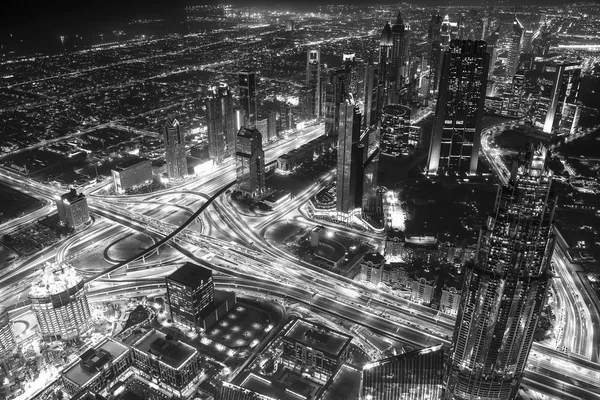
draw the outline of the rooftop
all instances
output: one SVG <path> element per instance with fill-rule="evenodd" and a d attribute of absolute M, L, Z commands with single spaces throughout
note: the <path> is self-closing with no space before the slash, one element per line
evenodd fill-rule
<path fill-rule="evenodd" d="M 122 161 L 114 167 L 115 172 L 116 171 L 121 171 L 126 169 L 144 162 L 148 162 L 150 161 L 144 158 L 129 158 Z"/>
<path fill-rule="evenodd" d="M 323 400 L 354 400 L 358 399 L 360 390 L 360 384 L 362 376 L 362 371 L 355 367 L 345 364 L 343 364 L 331 379 L 331 383 L 325 394 L 320 398 Z"/>
<path fill-rule="evenodd" d="M 283 331 L 283 337 L 293 341 L 315 349 L 327 354 L 332 355 L 337 358 L 351 342 L 352 337 L 324 326 L 315 324 L 304 319 L 296 319 Z"/>
<path fill-rule="evenodd" d="M 363 370 L 367 370 L 384 365 L 390 363 L 411 359 L 423 356 L 431 353 L 440 352 L 441 357 L 443 360 L 443 352 L 442 345 L 440 344 L 434 346 L 415 350 L 411 352 L 406 353 L 392 357 L 381 360 L 368 364 L 364 366 Z"/>
<path fill-rule="evenodd" d="M 33 284 L 30 292 L 30 296 L 37 297 L 47 296 L 61 293 L 73 288 L 83 281 L 82 277 L 78 275 L 73 267 L 67 264 L 46 263 L 41 278 Z"/>
<path fill-rule="evenodd" d="M 182 342 L 171 338 L 159 331 L 153 329 L 138 340 L 132 347 L 148 355 L 154 355 L 161 361 L 172 368 L 177 369 L 184 365 L 197 351 L 192 347 Z"/>
<path fill-rule="evenodd" d="M 180 283 L 186 286 L 192 287 L 196 287 L 203 286 L 207 282 L 212 279 L 212 270 L 206 268 L 199 265 L 188 262 L 186 263 L 167 277 L 167 279 Z"/>
<path fill-rule="evenodd" d="M 290 371 L 286 371 L 281 378 L 277 380 L 259 375 L 255 373 L 251 373 L 245 377 L 240 386 L 258 394 L 272 399 L 283 400 L 295 400 L 302 399 L 313 400 L 321 387 L 315 383 L 307 380 L 295 373 Z"/>
<path fill-rule="evenodd" d="M 381 264 L 385 262 L 385 257 L 379 253 L 375 252 L 371 252 L 364 255 L 363 260 L 366 264 L 366 262 L 370 262 L 374 264 Z"/>
<path fill-rule="evenodd" d="M 128 347 L 110 338 L 106 338 L 104 342 L 95 347 L 88 350 L 80 355 L 80 361 L 70 367 L 62 372 L 63 376 L 79 386 L 84 386 L 97 375 L 101 373 L 101 367 L 107 363 L 116 360 L 124 354 L 128 352 Z M 102 357 L 103 352 L 107 357 Z"/>

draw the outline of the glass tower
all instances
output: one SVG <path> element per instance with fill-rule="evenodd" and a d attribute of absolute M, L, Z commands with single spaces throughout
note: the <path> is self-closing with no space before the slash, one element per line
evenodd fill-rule
<path fill-rule="evenodd" d="M 549 268 L 554 246 L 553 221 L 556 199 L 551 190 L 552 173 L 546 166 L 547 148 L 531 146 L 529 150 L 514 166 L 509 184 L 499 188 L 494 209 L 480 235 L 475 263 L 466 271 L 445 380 L 446 388 L 443 399 L 478 400 L 513 400 L 517 395 L 539 317 L 545 302 L 550 279 Z"/>
<path fill-rule="evenodd" d="M 166 153 L 166 158 L 167 170 L 169 179 L 181 179 L 187 175 L 187 163 L 184 134 L 181 130 L 179 121 L 171 114 L 167 119 L 164 126 L 164 138 Z"/>

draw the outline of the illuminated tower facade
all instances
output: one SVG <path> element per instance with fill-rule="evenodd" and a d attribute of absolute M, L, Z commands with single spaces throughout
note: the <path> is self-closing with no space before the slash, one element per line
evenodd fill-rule
<path fill-rule="evenodd" d="M 74 229 L 78 229 L 90 221 L 90 216 L 86 196 L 82 193 L 78 194 L 75 189 L 71 189 L 68 193 L 55 197 L 55 201 L 57 208 L 59 219 L 62 225 Z"/>
<path fill-rule="evenodd" d="M 411 112 L 411 108 L 396 104 L 391 104 L 384 108 L 381 121 L 380 138 L 380 154 L 394 157 L 400 157 L 408 154 L 409 136 L 409 131 Z"/>
<path fill-rule="evenodd" d="M 365 127 L 369 127 L 377 122 L 377 104 L 378 82 L 379 66 L 377 63 L 369 62 L 365 69 L 364 88 L 364 106 L 363 110 Z"/>
<path fill-rule="evenodd" d="M 453 40 L 444 55 L 440 85 L 427 166 L 427 174 L 443 174 L 474 175 L 477 170 L 478 156 L 480 144 L 481 121 L 483 116 L 486 85 L 489 64 L 489 56 L 486 52 L 486 43 L 482 41 L 458 40 Z"/>
<path fill-rule="evenodd" d="M 392 27 L 392 38 L 393 42 L 391 56 L 391 80 L 396 82 L 398 86 L 408 83 L 409 75 L 409 31 L 408 26 L 404 24 L 401 13 L 399 11 L 396 22 Z"/>
<path fill-rule="evenodd" d="M 508 55 L 506 63 L 506 75 L 511 78 L 516 72 L 518 65 L 519 57 L 522 48 L 525 29 L 522 24 L 516 16 L 514 16 L 513 23 L 513 29 L 511 34 L 510 39 L 508 50 Z"/>
<path fill-rule="evenodd" d="M 14 335 L 10 325 L 9 315 L 7 310 L 4 306 L 0 306 L 0 360 L 6 360 L 11 353 L 16 349 L 16 343 Z"/>
<path fill-rule="evenodd" d="M 475 263 L 466 271 L 445 380 L 444 400 L 511 400 L 516 398 L 518 392 L 538 321 L 547 296 L 550 278 L 549 268 L 554 247 L 553 218 L 557 199 L 551 192 L 552 173 L 547 167 L 547 151 L 545 147 L 530 146 L 529 151 L 514 165 L 508 185 L 499 188 L 493 213 L 480 233 Z"/>
<path fill-rule="evenodd" d="M 237 131 L 234 130 L 234 112 L 232 95 L 228 85 L 222 82 L 219 86 L 213 86 L 209 88 L 207 96 L 205 100 L 207 119 L 209 150 L 210 157 L 214 162 L 219 163 L 225 158 L 233 154 L 235 147 L 235 135 Z"/>
<path fill-rule="evenodd" d="M 500 49 L 498 46 L 499 32 L 500 31 L 496 30 L 490 34 L 486 39 L 487 51 L 490 56 L 490 65 L 488 75 L 488 80 L 491 80 L 493 75 L 495 65 L 498 59 L 498 53 Z"/>
<path fill-rule="evenodd" d="M 380 39 L 379 56 L 379 78 L 378 76 L 379 92 L 377 98 L 378 102 L 377 107 L 377 122 L 380 118 L 381 111 L 387 104 L 388 95 L 390 87 L 390 81 L 392 74 L 392 57 L 393 39 L 392 30 L 389 22 L 386 22 Z"/>
<path fill-rule="evenodd" d="M 176 180 L 184 178 L 187 174 L 187 161 L 185 145 L 185 136 L 181 129 L 179 121 L 171 113 L 168 117 L 164 124 L 163 135 L 165 146 L 167 171 L 169 179 Z"/>
<path fill-rule="evenodd" d="M 259 130 L 255 129 L 242 128 L 238 133 L 236 139 L 236 168 L 237 186 L 239 190 L 252 197 L 257 197 L 266 193 L 265 165 L 264 152 L 262 146 L 262 136 Z"/>
<path fill-rule="evenodd" d="M 330 71 L 329 80 L 324 86 L 324 100 L 325 122 L 325 135 L 330 136 L 334 138 L 338 138 L 340 119 L 340 104 L 344 102 L 347 96 L 347 83 L 348 75 L 346 71 L 341 69 L 338 69 Z"/>
<path fill-rule="evenodd" d="M 307 72 L 306 83 L 309 90 L 309 100 L 310 116 L 313 118 L 318 118 L 321 114 L 321 55 L 320 48 L 316 49 L 311 49 L 307 51 Z"/>
<path fill-rule="evenodd" d="M 245 128 L 252 128 L 256 126 L 257 110 L 256 85 L 256 73 L 252 71 L 243 70 L 238 73 L 238 79 L 239 95 L 245 118 Z"/>
<path fill-rule="evenodd" d="M 338 140 L 337 167 L 336 196 L 336 210 L 338 214 L 338 219 L 343 221 L 347 219 L 349 214 L 362 206 L 362 190 L 364 146 L 360 144 L 360 129 L 362 117 L 355 106 L 346 102 L 340 105 L 340 126 Z"/>
<path fill-rule="evenodd" d="M 90 329 L 91 315 L 83 280 L 70 265 L 63 264 L 46 264 L 41 279 L 34 283 L 29 294 L 32 310 L 36 316 L 42 338 L 46 341 L 62 340 L 67 341 L 77 340 Z"/>
<path fill-rule="evenodd" d="M 430 91 L 433 93 L 437 93 L 439 85 L 439 81 L 443 50 L 441 34 L 441 31 L 443 19 L 440 15 L 433 15 L 429 23 L 428 34 L 428 43 L 430 51 L 429 59 L 430 71 Z"/>

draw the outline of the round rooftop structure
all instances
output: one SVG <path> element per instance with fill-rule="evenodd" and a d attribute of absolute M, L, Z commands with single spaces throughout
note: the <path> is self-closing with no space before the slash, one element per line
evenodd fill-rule
<path fill-rule="evenodd" d="M 392 46 L 393 44 L 392 30 L 390 25 L 387 21 L 386 24 L 383 29 L 380 41 L 380 46 Z"/>
<path fill-rule="evenodd" d="M 370 262 L 373 264 L 378 265 L 383 264 L 385 260 L 384 256 L 379 253 L 375 252 L 371 252 L 364 255 L 363 260 L 365 262 Z"/>

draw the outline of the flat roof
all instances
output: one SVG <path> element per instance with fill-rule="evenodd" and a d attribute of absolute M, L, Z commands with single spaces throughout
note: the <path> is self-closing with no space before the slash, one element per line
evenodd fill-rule
<path fill-rule="evenodd" d="M 83 368 L 81 359 L 78 362 L 62 372 L 63 377 L 64 376 L 74 383 L 81 387 L 85 385 L 97 375 L 101 372 L 91 372 Z M 111 355 L 111 361 L 115 360 L 128 351 L 128 347 L 110 338 L 108 338 L 99 345 L 93 348 L 95 350 L 104 350 Z"/>
<path fill-rule="evenodd" d="M 273 399 L 282 400 L 296 400 L 303 399 L 310 400 L 314 399 L 321 386 L 315 383 L 303 378 L 298 374 L 291 371 L 286 371 L 280 379 L 274 380 L 255 373 L 251 373 L 245 378 L 240 386 L 259 394 Z"/>
<path fill-rule="evenodd" d="M 179 268 L 166 278 L 172 280 L 179 283 L 189 287 L 196 287 L 203 286 L 208 281 L 212 278 L 212 270 L 199 265 L 187 262 Z"/>
<path fill-rule="evenodd" d="M 321 400 L 357 400 L 360 393 L 360 387 L 362 375 L 362 371 L 357 368 L 344 363 L 331 379 L 331 384 L 325 393 L 321 398 Z"/>
<path fill-rule="evenodd" d="M 318 350 L 324 353 L 338 357 L 346 347 L 350 344 L 352 337 L 341 332 L 333 330 L 325 326 L 313 323 L 307 320 L 299 318 L 292 322 L 290 326 L 284 331 L 283 336 L 293 341 Z"/>
<path fill-rule="evenodd" d="M 166 335 L 159 331 L 153 329 L 146 334 L 135 343 L 132 347 L 148 355 L 153 355 L 159 358 L 162 362 L 175 369 L 179 368 L 183 365 L 197 352 L 195 348 L 177 340 L 166 340 Z"/>
<path fill-rule="evenodd" d="M 122 171 L 135 165 L 145 162 L 149 162 L 149 160 L 145 158 L 130 158 L 122 161 L 117 164 L 114 168 L 115 171 Z"/>

